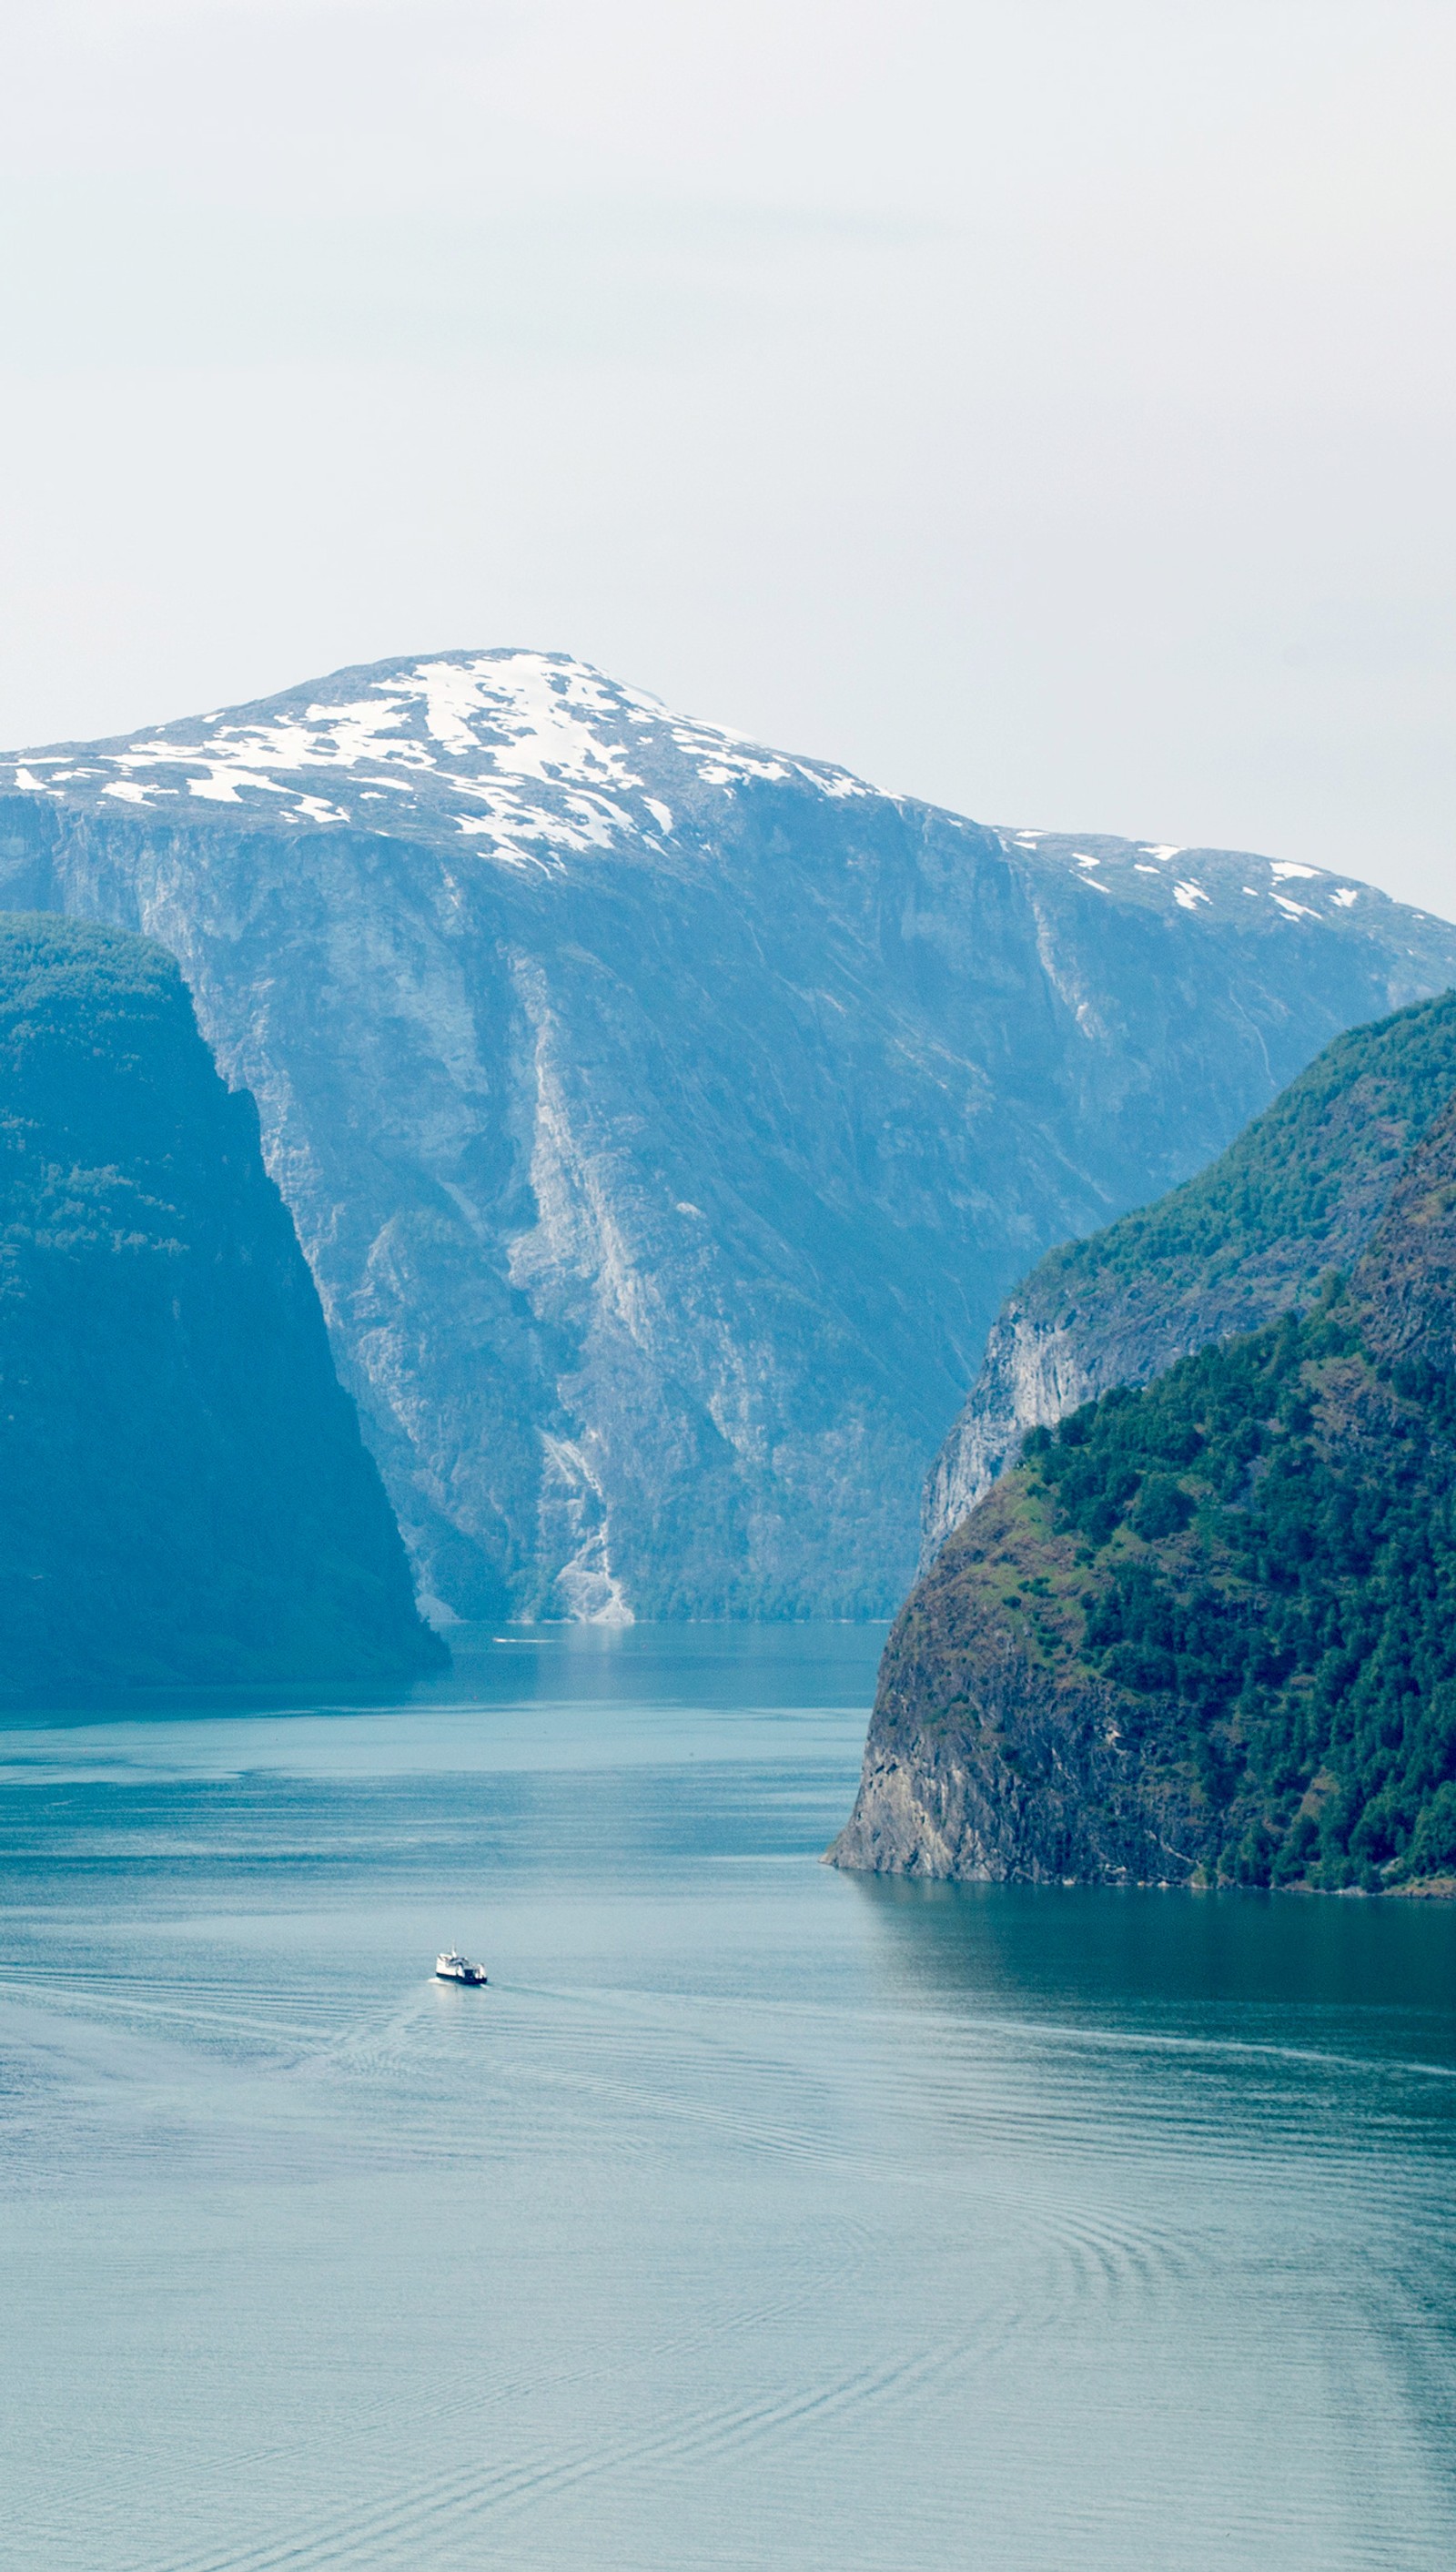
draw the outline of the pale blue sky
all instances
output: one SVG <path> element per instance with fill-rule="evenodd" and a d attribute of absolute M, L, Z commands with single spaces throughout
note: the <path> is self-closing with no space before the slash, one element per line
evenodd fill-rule
<path fill-rule="evenodd" d="M 732 9 L 622 0 L 50 0 L 7 28 L 7 129 L 0 175 L 0 741 L 86 735 L 267 692 L 345 662 L 421 648 L 519 641 L 575 651 L 686 708 L 994 820 L 1232 844 L 1345 867 L 1456 916 L 1452 304 L 1456 15 L 1446 0 L 991 1 L 748 0 Z"/>

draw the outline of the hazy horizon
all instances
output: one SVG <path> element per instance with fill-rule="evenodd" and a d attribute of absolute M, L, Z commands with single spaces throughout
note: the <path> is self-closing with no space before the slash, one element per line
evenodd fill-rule
<path fill-rule="evenodd" d="M 1344 870 L 1451 915 L 1452 366 L 1442 331 L 1456 188 L 1445 133 L 1456 23 L 1431 1 L 1277 0 L 1177 18 L 1145 1 L 877 9 L 805 0 L 698 18 L 649 0 L 531 12 L 513 0 L 62 0 L 11 33 L 13 117 L 0 208 L 13 247 L 1 293 L 7 597 L 0 735 L 8 747 L 94 737 L 272 693 L 344 665 L 423 650 L 516 643 L 571 652 L 687 711 L 992 822 L 1233 848 Z"/>

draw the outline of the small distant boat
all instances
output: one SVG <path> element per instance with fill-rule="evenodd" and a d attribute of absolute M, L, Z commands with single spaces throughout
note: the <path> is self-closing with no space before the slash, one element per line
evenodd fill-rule
<path fill-rule="evenodd" d="M 440 1952 L 436 1959 L 435 1978 L 472 1986 L 486 1985 L 487 1978 L 484 1968 L 456 1951 Z"/>

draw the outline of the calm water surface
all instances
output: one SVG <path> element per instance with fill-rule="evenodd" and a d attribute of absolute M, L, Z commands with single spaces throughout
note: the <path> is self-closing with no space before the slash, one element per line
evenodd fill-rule
<path fill-rule="evenodd" d="M 0 1739 L 0 2273 L 5 2287 L 4 2556 L 20 2572 L 685 2572 L 697 2566 L 880 2572 L 1446 2567 L 1456 2561 L 1456 1916 L 1435 1906 L 910 1886 L 843 1878 L 815 1863 L 852 1795 L 880 1631 L 646 1629 L 466 1640 L 453 1675 L 410 1703 L 13 1722 Z M 487 1993 L 435 1985 L 433 1951 L 452 1938 L 488 1960 Z"/>

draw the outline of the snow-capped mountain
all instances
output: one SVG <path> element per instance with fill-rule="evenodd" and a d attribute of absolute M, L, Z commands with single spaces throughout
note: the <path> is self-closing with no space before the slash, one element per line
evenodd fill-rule
<path fill-rule="evenodd" d="M 654 700 L 561 657 L 520 651 L 451 655 L 343 673 L 262 703 L 166 725 L 129 740 L 37 754 L 0 767 L 22 791 L 162 812 L 195 801 L 267 811 L 255 799 L 276 797 L 278 818 L 306 828 L 355 828 L 427 838 L 478 840 L 499 865 L 541 869 L 634 838 L 655 846 L 674 833 L 675 813 L 648 786 L 665 778 L 688 801 L 755 780 L 806 779 L 830 799 L 870 795 L 871 790 L 841 770 L 760 751 L 728 733 L 671 716 Z"/>
<path fill-rule="evenodd" d="M 127 738 L 0 761 L 0 900 L 141 927 L 179 955 L 220 1062 L 258 1097 L 267 1150 L 317 1274 L 340 1358 L 431 1594 L 459 1613 L 868 1613 L 892 1607 L 914 1568 L 920 1477 L 963 1398 L 1000 1296 L 1048 1245 L 1159 1192 L 1210 1157 L 1339 1028 L 1456 979 L 1456 931 L 1348 880 L 1233 854 L 991 830 L 692 721 L 562 655 L 496 650 L 392 661 Z"/>

